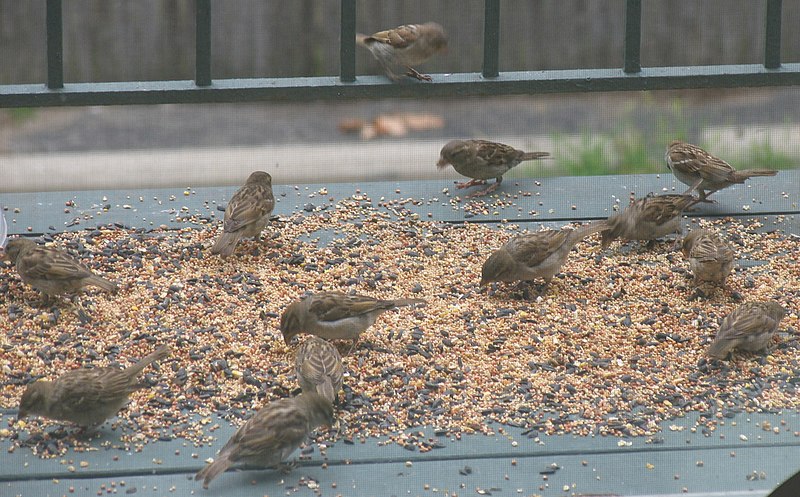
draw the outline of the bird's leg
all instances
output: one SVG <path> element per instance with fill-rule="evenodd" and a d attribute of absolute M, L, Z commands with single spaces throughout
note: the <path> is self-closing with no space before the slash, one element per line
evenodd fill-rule
<path fill-rule="evenodd" d="M 359 337 L 353 338 L 351 346 L 346 355 L 348 356 L 352 353 L 356 346 L 358 341 Z"/>
<path fill-rule="evenodd" d="M 675 251 L 677 251 L 682 244 L 682 233 L 679 233 L 678 235 L 671 246 L 670 250 L 674 252 Z"/>
<path fill-rule="evenodd" d="M 473 179 L 469 181 L 461 183 L 457 182 L 455 184 L 457 189 L 462 189 L 478 185 L 481 185 L 486 184 L 486 180 L 480 179 Z"/>
<path fill-rule="evenodd" d="M 42 297 L 38 300 L 31 303 L 33 307 L 42 308 L 46 308 L 49 306 L 50 302 L 50 296 L 47 294 L 43 292 L 39 292 L 41 296 Z"/>
<path fill-rule="evenodd" d="M 699 189 L 700 196 L 700 200 L 701 202 L 710 203 L 716 203 L 716 201 L 714 200 L 707 200 L 707 197 L 719 190 L 720 189 L 715 189 L 709 190 L 707 194 L 703 189 Z"/>
<path fill-rule="evenodd" d="M 466 197 L 469 198 L 481 196 L 491 193 L 496 190 L 499 186 L 503 177 L 499 177 L 497 181 L 485 189 L 471 194 Z"/>
<path fill-rule="evenodd" d="M 276 467 L 278 471 L 285 475 L 290 473 L 297 466 L 297 462 L 295 461 L 290 461 L 292 462 L 287 462 L 279 463 Z"/>
<path fill-rule="evenodd" d="M 695 183 L 690 186 L 682 195 L 688 195 L 699 187 L 703 181 L 703 180 L 702 176 L 695 181 Z M 705 197 L 703 193 L 702 194 L 702 189 L 698 190 L 698 191 L 701 195 L 701 199 Z"/>
<path fill-rule="evenodd" d="M 85 311 L 85 309 L 80 301 L 77 294 L 70 297 L 70 307 L 77 317 L 82 324 L 90 323 L 92 321 L 88 314 Z"/>
<path fill-rule="evenodd" d="M 544 278 L 544 280 L 543 284 L 539 286 L 538 290 L 539 292 L 539 296 L 544 295 L 547 290 L 548 289 L 553 278 L 553 276 L 549 276 L 551 277 Z"/>
<path fill-rule="evenodd" d="M 406 66 L 408 72 L 405 74 L 408 76 L 417 79 L 421 81 L 432 81 L 432 77 L 429 75 L 419 73 L 417 70 L 409 66 Z"/>
<path fill-rule="evenodd" d="M 90 440 L 94 435 L 99 434 L 99 428 L 103 423 L 96 423 L 89 425 L 85 426 L 81 426 L 74 434 L 74 438 L 81 440 Z"/>

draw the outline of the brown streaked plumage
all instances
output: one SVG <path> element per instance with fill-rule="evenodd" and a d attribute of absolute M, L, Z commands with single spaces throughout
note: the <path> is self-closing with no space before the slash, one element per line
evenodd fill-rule
<path fill-rule="evenodd" d="M 352 340 L 354 347 L 361 333 L 374 324 L 379 315 L 386 311 L 399 307 L 426 303 L 420 299 L 406 299 L 384 300 L 362 295 L 348 295 L 338 292 L 321 292 L 291 303 L 282 314 L 280 328 L 287 345 L 299 333 L 307 333 L 331 340 L 336 339 Z"/>
<path fill-rule="evenodd" d="M 232 255 L 237 245 L 242 238 L 259 236 L 267 224 L 275 203 L 271 184 L 272 178 L 268 173 L 261 171 L 254 171 L 248 178 L 244 186 L 235 193 L 226 207 L 223 226 L 223 232 L 218 238 L 211 250 L 212 254 L 218 254 L 224 258 Z"/>
<path fill-rule="evenodd" d="M 30 414 L 38 415 L 55 420 L 71 422 L 83 427 L 93 428 L 101 424 L 107 419 L 114 416 L 126 403 L 130 394 L 148 386 L 138 382 L 138 376 L 147 365 L 170 355 L 169 345 L 162 345 L 153 352 L 136 363 L 124 369 L 109 367 L 101 367 L 89 369 L 77 369 L 65 373 L 53 381 L 39 380 L 27 386 L 21 398 L 18 418 L 21 419 Z"/>
<path fill-rule="evenodd" d="M 41 246 L 26 238 L 15 238 L 9 240 L 5 248 L 5 258 L 13 262 L 22 280 L 43 294 L 44 303 L 48 302 L 50 297 L 62 295 L 74 295 L 89 286 L 95 286 L 106 292 L 117 292 L 117 286 L 106 279 L 96 275 L 74 257 L 65 252 L 54 247 Z"/>
<path fill-rule="evenodd" d="M 296 354 L 295 369 L 299 384 L 304 392 L 315 392 L 328 399 L 331 403 L 335 402 L 342 387 L 344 370 L 341 357 L 336 347 L 326 340 L 312 335 L 299 346 Z"/>
<path fill-rule="evenodd" d="M 610 216 L 607 221 L 610 228 L 602 233 L 602 249 L 607 248 L 615 239 L 620 238 L 624 240 L 643 240 L 652 241 L 670 234 L 682 234 L 681 218 L 683 211 L 700 201 L 691 195 L 650 195 L 645 197 L 634 200 L 623 212 Z"/>
<path fill-rule="evenodd" d="M 705 283 L 709 283 L 723 287 L 726 279 L 734 268 L 735 254 L 731 246 L 722 239 L 718 234 L 706 229 L 698 229 L 690 232 L 682 241 L 682 252 L 689 262 L 693 275 L 693 285 L 699 285 Z"/>
<path fill-rule="evenodd" d="M 442 26 L 434 22 L 429 23 L 404 25 L 368 36 L 361 34 L 356 34 L 356 42 L 370 51 L 383 68 L 389 78 L 398 82 L 401 78 L 394 70 L 398 67 L 405 68 L 407 76 L 420 80 L 431 81 L 431 76 L 419 73 L 413 66 L 423 63 L 436 54 L 447 50 L 447 35 Z"/>
<path fill-rule="evenodd" d="M 472 140 L 453 140 L 449 142 L 441 149 L 437 167 L 442 170 L 449 164 L 462 175 L 473 179 L 471 181 L 457 184 L 457 188 L 464 188 L 485 183 L 489 179 L 495 178 L 495 183 L 485 189 L 469 195 L 469 197 L 481 196 L 492 192 L 498 188 L 502 180 L 504 174 L 522 162 L 540 159 L 550 156 L 548 152 L 525 152 L 505 144 L 484 140 Z"/>
<path fill-rule="evenodd" d="M 759 176 L 774 176 L 779 172 L 775 170 L 748 170 L 736 171 L 730 164 L 695 145 L 680 141 L 674 141 L 668 146 L 665 157 L 668 166 L 677 179 L 689 187 L 684 194 L 689 194 L 696 189 L 702 201 L 715 192 L 732 185 L 744 183 L 749 178 Z"/>
<path fill-rule="evenodd" d="M 547 230 L 525 234 L 513 238 L 489 256 L 482 266 L 480 286 L 494 282 L 512 282 L 540 278 L 545 280 L 546 286 L 561 269 L 573 247 L 586 237 L 594 233 L 608 229 L 605 220 L 574 229 Z"/>
<path fill-rule="evenodd" d="M 769 349 L 771 340 L 778 328 L 780 322 L 787 312 L 780 304 L 774 301 L 766 301 L 762 302 L 747 302 L 739 306 L 723 319 L 715 338 L 706 351 L 711 358 L 723 359 L 732 351 L 736 349 L 752 352 Z"/>
<path fill-rule="evenodd" d="M 207 488 L 211 481 L 231 466 L 240 462 L 261 467 L 275 467 L 285 460 L 300 446 L 313 430 L 322 425 L 332 425 L 334 421 L 333 407 L 327 399 L 313 392 L 305 392 L 296 397 L 284 398 L 270 403 L 258 411 L 240 427 L 222 448 L 217 458 L 198 472 L 195 476 L 195 480 L 203 480 L 203 487 Z"/>

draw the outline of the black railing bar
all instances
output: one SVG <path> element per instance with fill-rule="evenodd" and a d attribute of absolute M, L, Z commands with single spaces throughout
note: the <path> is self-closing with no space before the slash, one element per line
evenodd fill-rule
<path fill-rule="evenodd" d="M 198 87 L 206 87 L 212 85 L 211 68 L 211 0 L 196 0 L 196 39 L 195 82 Z"/>
<path fill-rule="evenodd" d="M 193 81 L 157 81 L 82 83 L 69 83 L 61 90 L 52 91 L 36 84 L 0 85 L 0 107 L 24 107 L 90 105 L 120 105 L 176 103 L 209 103 L 251 101 L 296 101 L 371 98 L 417 98 L 552 93 L 629 91 L 708 88 L 726 88 L 800 85 L 800 63 L 787 63 L 776 69 L 768 70 L 761 64 L 678 67 L 644 67 L 640 73 L 627 74 L 621 69 L 598 69 L 501 72 L 499 79 L 485 79 L 481 73 L 432 74 L 433 83 L 394 84 L 384 76 L 361 76 L 356 83 L 342 83 L 337 76 L 289 78 L 217 79 L 212 87 L 197 87 Z"/>
<path fill-rule="evenodd" d="M 63 88 L 64 84 L 63 67 L 63 29 L 62 0 L 47 0 L 46 7 L 46 35 L 47 57 L 47 87 L 51 89 L 58 89 Z"/>
<path fill-rule="evenodd" d="M 499 76 L 499 47 L 500 25 L 500 0 L 485 0 L 484 33 L 483 65 L 482 74 L 484 78 L 495 78 Z"/>
<path fill-rule="evenodd" d="M 625 27 L 624 50 L 624 73 L 637 73 L 641 71 L 641 62 L 640 58 L 641 42 L 641 23 L 642 7 L 641 0 L 626 0 L 625 9 Z"/>
<path fill-rule="evenodd" d="M 356 54 L 355 50 L 356 22 L 356 0 L 341 0 L 340 15 L 340 70 L 339 77 L 340 81 L 349 83 L 355 81 L 355 64 Z"/>
<path fill-rule="evenodd" d="M 764 64 L 765 68 L 772 69 L 781 67 L 781 35 L 782 13 L 782 0 L 767 0 L 766 26 L 765 41 L 765 55 Z"/>

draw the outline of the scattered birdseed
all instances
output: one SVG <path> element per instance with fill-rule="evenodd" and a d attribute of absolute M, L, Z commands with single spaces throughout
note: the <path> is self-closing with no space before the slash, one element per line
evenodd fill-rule
<path fill-rule="evenodd" d="M 797 341 L 798 314 L 800 244 L 777 228 L 765 234 L 758 219 L 725 218 L 696 224 L 725 232 L 741 262 L 723 291 L 693 301 L 688 264 L 664 242 L 647 251 L 612 245 L 602 256 L 596 235 L 579 244 L 544 293 L 511 283 L 479 288 L 481 264 L 492 251 L 525 229 L 508 222 L 497 228 L 481 224 L 453 225 L 417 220 L 402 207 L 413 199 L 374 201 L 364 194 L 339 200 L 325 210 L 301 211 L 272 222 L 260 241 L 244 240 L 227 262 L 211 255 L 208 250 L 217 235 L 218 225 L 186 213 L 199 228 L 136 230 L 112 227 L 49 235 L 57 246 L 68 249 L 97 272 L 113 279 L 122 288 L 116 296 L 92 292 L 78 297 L 91 321 L 82 323 L 65 302 L 56 313 L 31 307 L 39 295 L 21 281 L 10 264 L 0 264 L 0 280 L 8 310 L 0 315 L 8 346 L 0 348 L 0 364 L 8 368 L 0 394 L 0 408 L 16 408 L 25 385 L 37 377 L 53 378 L 72 368 L 130 363 L 164 342 L 173 344 L 173 355 L 142 376 L 153 388 L 136 393 L 114 421 L 124 442 L 141 451 L 142 445 L 165 434 L 204 446 L 211 442 L 218 414 L 237 427 L 257 407 L 297 391 L 292 348 L 285 346 L 277 326 L 284 307 L 307 292 L 334 290 L 388 298 L 426 298 L 428 306 L 385 312 L 344 359 L 348 374 L 339 414 L 342 441 L 386 436 L 404 447 L 422 452 L 442 446 L 438 441 L 407 433 L 412 427 L 433 426 L 457 441 L 463 433 L 495 433 L 499 424 L 524 428 L 532 439 L 544 434 L 620 435 L 619 446 L 631 446 L 631 437 L 654 435 L 667 420 L 709 431 L 738 412 L 793 409 L 800 407 L 797 391 Z M 735 293 L 751 300 L 778 298 L 788 310 L 770 355 L 738 353 L 730 361 L 709 361 L 704 354 L 721 318 L 736 306 Z M 71 446 L 88 447 L 88 442 L 69 437 L 47 440 L 17 434 L 56 424 L 33 416 L 0 434 L 42 457 L 57 457 Z M 502 209 L 477 200 L 469 206 L 489 212 Z M 319 434 L 325 441 L 335 441 L 333 432 Z"/>

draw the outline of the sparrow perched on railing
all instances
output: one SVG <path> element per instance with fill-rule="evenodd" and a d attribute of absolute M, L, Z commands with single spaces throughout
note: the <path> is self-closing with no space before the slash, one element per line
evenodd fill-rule
<path fill-rule="evenodd" d="M 258 237 L 266 226 L 275 204 L 271 183 L 272 179 L 268 173 L 261 171 L 254 171 L 248 178 L 244 186 L 235 193 L 227 205 L 224 216 L 223 231 L 211 249 L 211 253 L 218 254 L 223 258 L 232 255 L 237 245 L 242 238 L 249 237 Z"/>
<path fill-rule="evenodd" d="M 551 154 L 544 152 L 525 152 L 504 144 L 490 141 L 473 139 L 474 140 L 453 140 L 447 143 L 441 150 L 437 166 L 440 169 L 446 168 L 449 163 L 457 172 L 473 180 L 465 183 L 457 183 L 457 188 L 463 188 L 486 183 L 487 179 L 496 178 L 495 183 L 485 189 L 472 194 L 467 197 L 479 196 L 495 191 L 499 186 L 505 173 L 522 162 L 544 158 Z"/>
<path fill-rule="evenodd" d="M 261 467 L 275 467 L 285 460 L 298 448 L 314 429 L 322 425 L 331 425 L 335 422 L 332 404 L 325 398 L 313 392 L 305 392 L 295 397 L 281 399 L 270 403 L 258 411 L 237 430 L 220 451 L 216 460 L 203 468 L 195 476 L 195 480 L 203 480 L 203 487 L 208 488 L 209 483 L 232 465 L 240 462 Z"/>
<path fill-rule="evenodd" d="M 333 403 L 342 387 L 344 370 L 341 357 L 336 347 L 326 340 L 315 336 L 311 336 L 301 344 L 297 351 L 295 365 L 295 369 L 298 380 L 303 392 L 316 392 Z"/>
<path fill-rule="evenodd" d="M 404 25 L 368 36 L 361 34 L 356 34 L 356 42 L 369 50 L 382 66 L 388 77 L 394 81 L 398 81 L 402 78 L 393 71 L 398 67 L 402 67 L 407 71 L 405 75 L 420 80 L 431 81 L 431 76 L 419 73 L 413 66 L 424 63 L 434 55 L 447 49 L 447 35 L 442 26 L 434 22 L 429 23 Z"/>
<path fill-rule="evenodd" d="M 691 195 L 649 195 L 642 198 L 637 199 L 627 206 L 623 212 L 611 215 L 607 221 L 609 229 L 603 232 L 601 244 L 603 249 L 607 248 L 615 239 L 620 238 L 626 240 L 647 240 L 651 243 L 657 239 L 673 233 L 682 234 L 681 217 L 683 211 L 700 201 Z"/>
<path fill-rule="evenodd" d="M 41 246 L 26 238 L 13 238 L 8 241 L 4 251 L 4 258 L 14 263 L 22 281 L 30 285 L 41 292 L 43 296 L 43 304 L 47 303 L 52 296 L 67 295 L 74 295 L 89 286 L 95 286 L 106 292 L 116 292 L 118 288 L 115 284 L 106 279 L 96 275 L 88 268 L 71 255 L 54 247 Z"/>
<path fill-rule="evenodd" d="M 350 350 L 354 348 L 361 333 L 374 324 L 378 316 L 384 312 L 398 307 L 426 303 L 420 299 L 406 299 L 384 300 L 362 295 L 348 295 L 337 292 L 324 292 L 311 295 L 301 300 L 291 303 L 282 314 L 280 327 L 285 343 L 289 344 L 293 337 L 304 332 L 328 339 L 352 340 L 353 344 Z"/>
<path fill-rule="evenodd" d="M 748 302 L 740 305 L 722 320 L 716 336 L 706 352 L 711 358 L 723 359 L 732 351 L 736 349 L 754 352 L 770 348 L 770 343 L 786 311 L 780 304 L 774 301 L 767 301 L 763 302 Z"/>
<path fill-rule="evenodd" d="M 693 285 L 699 285 L 705 283 L 710 283 L 715 285 L 724 286 L 725 280 L 730 274 L 734 266 L 735 254 L 733 249 L 718 234 L 706 229 L 698 229 L 690 232 L 682 241 L 682 252 L 689 261 L 690 267 L 693 274 Z"/>
<path fill-rule="evenodd" d="M 779 172 L 775 170 L 746 170 L 738 171 L 725 161 L 714 156 L 697 146 L 680 141 L 674 141 L 668 146 L 665 157 L 668 166 L 677 179 L 690 187 L 683 194 L 688 194 L 697 189 L 701 200 L 705 200 L 708 196 L 719 190 L 738 183 L 742 183 L 749 178 L 759 176 L 774 176 Z"/>
<path fill-rule="evenodd" d="M 587 236 L 609 228 L 604 220 L 575 229 L 547 230 L 525 234 L 513 238 L 489 256 L 482 266 L 480 286 L 484 286 L 492 282 L 512 282 L 538 278 L 545 279 L 545 287 L 560 270 L 573 247 Z"/>
<path fill-rule="evenodd" d="M 38 415 L 55 420 L 72 422 L 82 427 L 93 429 L 118 412 L 128 400 L 130 394 L 140 389 L 147 388 L 148 385 L 138 382 L 138 375 L 151 363 L 170 356 L 170 349 L 168 345 L 162 345 L 135 364 L 123 369 L 104 367 L 77 369 L 65 373 L 53 381 L 39 380 L 27 386 L 21 398 L 18 419 L 22 419 L 30 414 Z"/>

